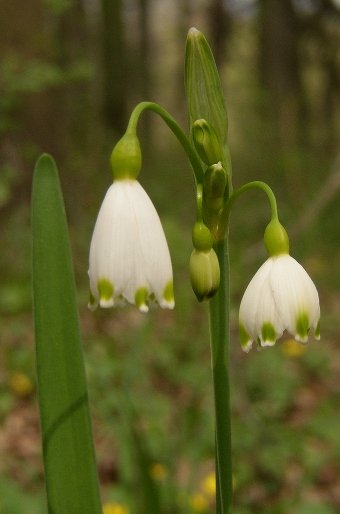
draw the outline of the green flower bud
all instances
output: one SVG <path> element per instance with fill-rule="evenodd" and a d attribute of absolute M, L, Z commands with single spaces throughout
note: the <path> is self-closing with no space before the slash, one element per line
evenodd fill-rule
<path fill-rule="evenodd" d="M 281 224 L 278 219 L 272 219 L 266 228 L 264 235 L 264 242 L 268 255 L 272 257 L 284 254 L 289 254 L 289 239 L 287 233 L 285 229 Z"/>
<path fill-rule="evenodd" d="M 219 286 L 220 280 L 220 270 L 217 256 L 214 250 L 212 248 L 210 251 L 206 252 L 195 250 L 191 254 L 189 266 L 191 284 L 194 292 L 199 302 L 212 298 L 214 296 Z"/>
<path fill-rule="evenodd" d="M 212 199 L 216 199 L 223 198 L 225 190 L 227 183 L 227 174 L 221 163 L 221 161 L 208 167 L 204 175 L 203 188 L 205 196 Z"/>
<path fill-rule="evenodd" d="M 221 149 L 215 129 L 204 119 L 199 119 L 194 122 L 192 129 L 193 140 L 197 151 L 199 155 L 203 162 L 209 166 L 218 162 L 222 160 L 222 154 Z"/>
<path fill-rule="evenodd" d="M 120 180 L 129 179 L 133 180 L 137 178 L 141 168 L 142 159 L 140 146 L 138 138 L 135 133 L 126 133 L 117 143 L 112 152 L 110 160 L 114 180 Z"/>
<path fill-rule="evenodd" d="M 213 126 L 218 136 L 219 142 L 223 149 L 224 158 L 215 156 L 213 162 L 209 161 L 208 165 L 214 164 L 219 161 L 227 163 L 227 139 L 228 125 L 225 98 L 212 52 L 203 34 L 195 28 L 190 28 L 187 40 L 185 62 L 185 87 L 189 117 L 189 126 L 191 131 L 195 121 L 201 119 L 208 120 Z"/>
<path fill-rule="evenodd" d="M 213 242 L 213 238 L 211 233 L 207 226 L 202 222 L 196 222 L 193 228 L 192 235 L 192 239 L 193 245 L 195 249 L 206 253 L 210 251 L 212 247 Z"/>

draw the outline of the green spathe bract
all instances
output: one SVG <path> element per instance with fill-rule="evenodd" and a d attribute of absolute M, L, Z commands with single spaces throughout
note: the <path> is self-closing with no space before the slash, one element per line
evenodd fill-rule
<path fill-rule="evenodd" d="M 189 118 L 189 132 L 192 133 L 192 128 L 196 120 L 203 119 L 207 121 L 214 129 L 217 135 L 222 155 L 221 159 L 223 167 L 227 172 L 229 181 L 231 181 L 231 163 L 229 149 L 227 140 L 228 126 L 227 112 L 226 107 L 225 100 L 218 73 L 212 52 L 203 34 L 195 28 L 191 28 L 188 33 L 186 49 L 185 64 L 185 87 Z"/>
<path fill-rule="evenodd" d="M 33 268 L 34 311 L 38 388 L 44 463 L 48 506 L 49 514 L 69 513 L 102 514 L 94 449 L 80 334 L 73 271 L 64 206 L 56 166 L 50 155 L 42 155 L 37 163 L 34 174 L 32 196 Z"/>

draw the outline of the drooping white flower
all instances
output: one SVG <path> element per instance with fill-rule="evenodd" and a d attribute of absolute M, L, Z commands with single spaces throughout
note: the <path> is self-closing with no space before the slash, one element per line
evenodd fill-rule
<path fill-rule="evenodd" d="M 239 321 L 241 345 L 244 351 L 248 352 L 252 345 L 253 341 L 257 341 L 260 346 L 272 346 L 285 330 L 292 334 L 296 340 L 303 343 L 307 342 L 309 330 L 313 329 L 316 340 L 320 338 L 319 326 L 320 314 L 319 297 L 315 286 L 308 274 L 300 264 L 286 252 L 268 258 L 255 275 L 247 287 L 240 305 Z"/>
<path fill-rule="evenodd" d="M 109 307 L 119 305 L 127 301 L 138 306 L 141 311 L 145 312 L 149 309 L 148 305 L 149 301 L 156 301 L 162 308 L 174 308 L 172 265 L 166 240 L 159 217 L 148 195 L 137 180 L 127 178 L 120 180 L 115 180 L 107 192 L 98 215 L 91 242 L 89 262 L 89 273 L 91 293 L 89 307 L 94 310 L 99 303 L 101 307 Z"/>

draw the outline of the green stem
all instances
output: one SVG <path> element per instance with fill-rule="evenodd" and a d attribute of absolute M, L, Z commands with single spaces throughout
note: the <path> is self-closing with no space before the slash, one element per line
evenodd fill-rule
<path fill-rule="evenodd" d="M 266 193 L 270 203 L 271 209 L 271 219 L 278 219 L 276 198 L 272 190 L 265 182 L 259 181 L 254 181 L 246 184 L 235 190 L 226 203 L 221 215 L 217 233 L 217 237 L 224 237 L 224 235 L 228 225 L 230 212 L 232 207 L 237 199 L 245 192 L 251 189 L 256 188 L 260 188 Z"/>
<path fill-rule="evenodd" d="M 214 247 L 219 261 L 221 276 L 219 290 L 209 303 L 211 348 L 215 411 L 216 449 L 217 514 L 232 514 L 232 464 L 230 398 L 229 373 L 229 352 L 230 340 L 229 317 L 230 308 L 229 291 L 229 259 L 227 238 L 217 242 Z"/>
<path fill-rule="evenodd" d="M 152 102 L 140 102 L 134 109 L 131 115 L 127 129 L 127 133 L 130 131 L 136 134 L 137 125 L 140 114 L 145 110 L 150 110 L 156 112 L 164 121 L 172 131 L 182 146 L 187 155 L 193 170 L 195 178 L 197 183 L 202 183 L 204 172 L 199 157 L 185 133 L 171 115 L 163 108 L 157 104 Z"/>

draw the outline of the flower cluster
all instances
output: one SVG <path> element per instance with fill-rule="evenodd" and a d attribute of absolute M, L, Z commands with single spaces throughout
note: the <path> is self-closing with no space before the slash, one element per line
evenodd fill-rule
<path fill-rule="evenodd" d="M 141 156 L 139 142 L 135 133 L 127 132 L 115 147 L 111 157 L 111 164 L 114 180 L 107 192 L 98 215 L 90 247 L 89 272 L 91 294 L 89 304 L 91 309 L 121 305 L 127 302 L 137 305 L 141 312 L 148 312 L 150 303 L 155 303 L 164 308 L 174 308 L 172 268 L 168 247 L 159 217 L 149 197 L 137 180 L 141 164 Z M 265 232 L 264 241 L 269 257 L 254 276 L 247 288 L 240 305 L 239 322 L 241 344 L 244 351 L 248 352 L 255 340 L 260 347 L 272 346 L 286 329 L 300 343 L 307 343 L 309 331 L 313 331 L 316 338 L 320 337 L 319 323 L 320 315 L 319 298 L 315 285 L 301 265 L 289 255 L 289 241 L 286 231 L 279 222 L 274 208 L 274 214 Z M 202 199 L 204 195 L 205 205 L 210 212 L 220 212 L 226 185 L 226 173 L 219 163 L 211 165 L 211 161 L 219 157 L 217 140 L 212 129 L 203 119 L 195 125 L 196 144 L 201 157 L 209 166 L 206 171 L 202 190 L 197 188 L 198 219 L 193 228 L 193 250 L 189 264 L 191 284 L 198 300 L 209 299 L 218 291 L 220 279 L 219 263 L 214 249 L 212 232 L 202 221 Z"/>

